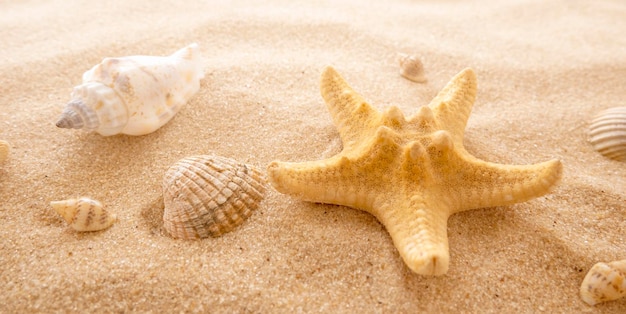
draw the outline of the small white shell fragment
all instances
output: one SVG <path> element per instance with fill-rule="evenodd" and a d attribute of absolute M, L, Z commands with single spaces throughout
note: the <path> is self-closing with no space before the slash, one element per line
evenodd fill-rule
<path fill-rule="evenodd" d="M 75 87 L 71 96 L 72 100 L 67 104 L 56 124 L 60 128 L 83 129 L 89 131 L 95 131 L 102 135 L 107 136 L 118 134 L 143 135 L 153 132 L 168 122 L 189 100 L 200 89 L 200 81 L 204 76 L 201 57 L 198 45 L 194 43 L 166 57 L 140 55 L 114 58 L 105 58 L 102 62 L 83 74 L 83 84 Z"/>
<path fill-rule="evenodd" d="M 163 196 L 165 208 L 163 217 L 164 227 L 173 238 L 191 239 L 204 238 L 210 236 L 217 237 L 232 230 L 243 223 L 258 207 L 264 196 L 265 188 L 265 180 L 261 172 L 254 167 L 225 157 L 201 155 L 188 157 L 178 161 L 167 170 L 163 182 Z"/>
<path fill-rule="evenodd" d="M 115 215 L 110 215 L 100 202 L 86 197 L 82 197 L 78 199 L 71 199 L 59 201 L 52 201 L 50 204 L 56 212 L 62 216 L 70 225 L 74 229 L 78 231 L 96 231 L 105 229 L 111 226 L 116 220 Z"/>
<path fill-rule="evenodd" d="M 593 119 L 589 128 L 589 140 L 596 151 L 609 158 L 619 161 L 626 161 L 626 107 L 613 107 L 600 112 Z"/>
<path fill-rule="evenodd" d="M 427 81 L 424 72 L 424 67 L 422 63 L 418 57 L 413 55 L 400 54 L 399 62 L 400 68 L 400 74 L 404 77 L 412 81 L 419 83 L 423 83 Z"/>
<path fill-rule="evenodd" d="M 608 263 L 601 262 L 596 264 L 589 270 L 582 283 L 580 289 L 580 294 L 583 301 L 590 305 L 594 305 L 598 303 L 619 299 L 626 296 L 626 260 L 621 260 Z"/>
<path fill-rule="evenodd" d="M 10 146 L 8 142 L 3 140 L 0 140 L 0 162 L 4 162 L 7 158 L 8 157 L 9 149 Z"/>

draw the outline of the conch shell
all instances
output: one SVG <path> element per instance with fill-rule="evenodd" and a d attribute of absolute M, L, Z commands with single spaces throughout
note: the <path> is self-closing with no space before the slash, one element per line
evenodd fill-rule
<path fill-rule="evenodd" d="M 600 112 L 593 119 L 589 128 L 589 140 L 594 148 L 603 155 L 609 158 L 620 161 L 626 161 L 626 107 L 613 107 Z"/>
<path fill-rule="evenodd" d="M 211 236 L 216 237 L 232 230 L 246 220 L 259 205 L 264 196 L 265 188 L 265 180 L 261 172 L 253 167 L 225 157 L 200 155 L 185 158 L 177 162 L 167 170 L 163 180 L 164 212 L 164 227 L 173 238 L 193 239 Z"/>
<path fill-rule="evenodd" d="M 71 96 L 72 100 L 67 104 L 56 124 L 57 127 L 64 128 L 83 129 L 89 131 L 95 131 L 102 135 L 107 136 L 118 134 L 143 135 L 153 132 L 168 122 L 199 89 L 200 85 L 199 81 L 204 77 L 198 45 L 194 43 L 166 57 L 148 56 L 131 56 L 115 58 L 105 58 L 102 62 L 83 74 L 83 84 L 74 88 Z"/>
<path fill-rule="evenodd" d="M 0 162 L 4 162 L 7 159 L 9 151 L 9 143 L 3 140 L 0 140 Z"/>
<path fill-rule="evenodd" d="M 423 83 L 427 81 L 427 80 L 424 74 L 424 67 L 422 63 L 418 57 L 413 55 L 400 54 L 399 62 L 400 68 L 400 74 L 404 77 L 412 81 L 419 83 Z"/>
<path fill-rule="evenodd" d="M 594 305 L 598 303 L 619 299 L 626 296 L 626 260 L 621 260 L 608 263 L 601 262 L 594 265 L 589 271 L 581 284 L 580 291 L 581 298 L 590 305 Z"/>
<path fill-rule="evenodd" d="M 70 225 L 74 229 L 78 231 L 96 231 L 105 229 L 111 226 L 116 221 L 116 217 L 114 215 L 110 215 L 108 212 L 99 201 L 84 197 L 77 199 L 71 199 L 60 201 L 52 201 L 50 204 L 56 212 L 60 214 Z"/>

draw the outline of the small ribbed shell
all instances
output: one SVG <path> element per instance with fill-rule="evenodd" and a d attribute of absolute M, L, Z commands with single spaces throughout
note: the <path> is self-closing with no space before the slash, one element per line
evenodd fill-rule
<path fill-rule="evenodd" d="M 116 220 L 115 215 L 110 215 L 100 202 L 86 197 L 82 197 L 78 199 L 71 199 L 59 201 L 52 201 L 50 204 L 56 212 L 62 216 L 70 225 L 74 229 L 78 231 L 96 231 L 105 229 L 111 226 Z"/>
<path fill-rule="evenodd" d="M 608 263 L 601 262 L 594 265 L 589 271 L 581 284 L 580 291 L 581 298 L 590 305 L 594 305 L 602 302 L 620 299 L 626 296 L 626 260 L 621 260 Z"/>
<path fill-rule="evenodd" d="M 401 54 L 399 60 L 400 70 L 400 74 L 404 77 L 412 81 L 419 83 L 423 83 L 427 81 L 424 74 L 424 67 L 422 63 L 418 57 L 413 55 L 409 55 Z"/>
<path fill-rule="evenodd" d="M 620 161 L 626 161 L 626 107 L 615 107 L 599 112 L 591 122 L 589 129 L 589 140 L 596 151 L 609 158 Z"/>
<path fill-rule="evenodd" d="M 232 230 L 246 220 L 258 207 L 264 196 L 265 188 L 265 180 L 261 172 L 253 167 L 225 157 L 201 155 L 184 158 L 177 162 L 167 170 L 163 180 L 164 212 L 164 227 L 173 238 L 193 239 L 211 236 L 216 237 Z"/>
<path fill-rule="evenodd" d="M 9 143 L 3 140 L 0 140 L 0 162 L 4 162 L 7 159 L 9 151 L 9 147 L 10 147 Z"/>

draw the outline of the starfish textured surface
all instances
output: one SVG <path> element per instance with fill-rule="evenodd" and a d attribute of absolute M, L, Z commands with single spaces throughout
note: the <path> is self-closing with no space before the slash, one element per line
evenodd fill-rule
<path fill-rule="evenodd" d="M 453 78 L 428 106 L 421 107 L 416 114 L 407 119 L 398 107 L 392 106 L 382 113 L 366 103 L 362 96 L 355 92 L 332 67 L 326 67 L 321 80 L 321 91 L 343 143 L 343 151 L 328 159 L 301 163 L 273 162 L 268 165 L 268 174 L 271 184 L 280 192 L 296 196 L 306 201 L 343 205 L 364 210 L 372 214 L 385 226 L 405 263 L 415 273 L 427 275 L 439 275 L 447 273 L 449 262 L 447 218 L 454 213 L 470 209 L 506 205 L 524 201 L 546 194 L 561 176 L 561 162 L 555 160 L 533 165 L 504 165 L 487 162 L 470 155 L 463 146 L 464 130 L 476 96 L 476 78 L 472 69 L 465 69 Z"/>

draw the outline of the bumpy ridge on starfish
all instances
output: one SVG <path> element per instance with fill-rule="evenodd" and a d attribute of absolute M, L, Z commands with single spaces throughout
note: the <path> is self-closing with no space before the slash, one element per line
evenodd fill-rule
<path fill-rule="evenodd" d="M 344 145 L 343 150 L 336 156 L 323 160 L 298 163 L 272 162 L 268 167 L 268 175 L 271 183 L 280 192 L 293 195 L 309 201 L 343 205 L 364 210 L 374 215 L 387 229 L 402 258 L 410 269 L 419 274 L 441 275 L 447 272 L 449 263 L 447 231 L 447 219 L 451 214 L 468 209 L 512 204 L 543 195 L 560 179 L 561 165 L 558 159 L 534 165 L 501 165 L 480 160 L 470 155 L 463 147 L 463 134 L 476 94 L 476 78 L 471 68 L 464 70 L 453 78 L 428 106 L 420 108 L 415 115 L 407 119 L 398 108 L 393 106 L 381 113 L 365 102 L 363 97 L 350 88 L 336 71 L 329 67 L 322 76 L 321 91 Z"/>
<path fill-rule="evenodd" d="M 475 73 L 468 67 L 452 78 L 450 82 L 446 85 L 430 103 L 427 107 L 431 108 L 435 115 L 435 119 L 440 122 L 440 126 L 451 133 L 453 139 L 456 144 L 462 144 L 464 131 L 476 97 L 477 84 Z"/>
<path fill-rule="evenodd" d="M 329 67 L 322 75 L 321 84 L 321 94 L 325 101 L 345 147 L 358 143 L 372 134 L 364 134 L 363 130 L 371 130 L 380 121 L 381 115 L 378 111 L 366 102 L 363 97 L 354 91 L 339 75 L 333 68 Z"/>

